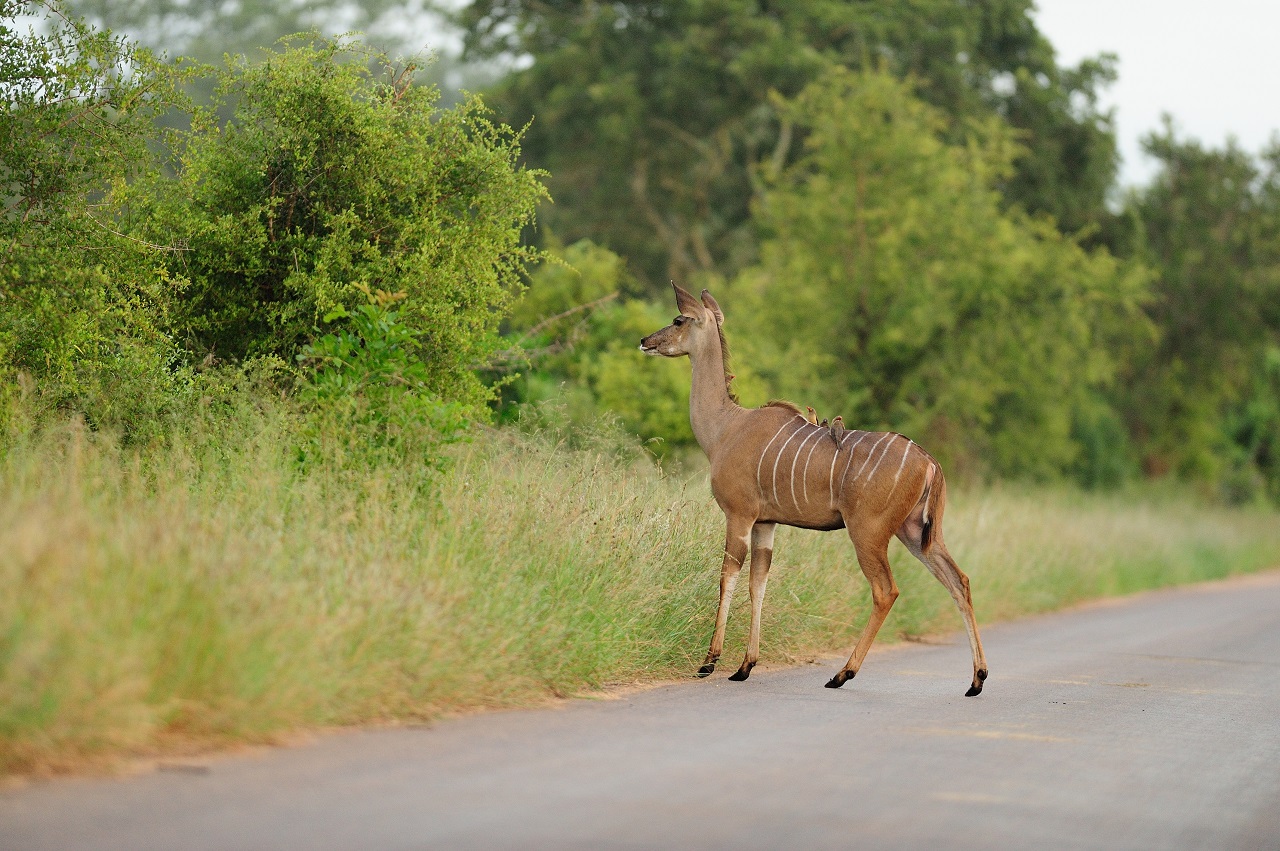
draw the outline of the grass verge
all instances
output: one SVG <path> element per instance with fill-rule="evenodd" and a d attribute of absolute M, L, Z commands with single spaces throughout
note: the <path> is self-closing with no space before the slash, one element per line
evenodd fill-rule
<path fill-rule="evenodd" d="M 461 451 L 433 494 L 402 468 L 299 472 L 266 417 L 233 436 L 130 453 L 74 424 L 13 439 L 0 466 L 0 772 L 45 773 L 108 766 L 122 756 L 187 752 L 239 742 L 263 742 L 300 728 L 426 719 L 466 708 L 524 705 L 613 683 L 687 675 L 702 661 L 714 612 L 723 524 L 702 473 L 674 477 L 607 447 L 578 449 L 509 432 L 489 432 Z M 945 523 L 949 548 L 971 577 L 980 623 L 1056 608 L 1085 599 L 1243 572 L 1280 563 L 1280 520 L 1275 513 L 1208 508 L 1177 497 L 1088 496 L 1063 490 L 996 487 L 952 494 Z M 845 534 L 780 529 L 764 625 L 763 657 L 777 661 L 818 650 L 848 651 L 868 611 L 868 595 Z M 880 640 L 960 628 L 959 617 L 944 590 L 895 543 L 894 563 L 902 593 Z M 732 619 L 724 664 L 736 666 L 747 618 L 741 598 Z"/>

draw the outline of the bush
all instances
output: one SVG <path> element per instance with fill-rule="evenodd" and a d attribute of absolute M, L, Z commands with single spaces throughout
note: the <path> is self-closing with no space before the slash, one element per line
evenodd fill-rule
<path fill-rule="evenodd" d="M 640 338 L 670 323 L 674 304 L 628 297 L 639 290 L 619 256 L 585 239 L 567 247 L 551 244 L 551 258 L 533 271 L 527 293 L 512 311 L 510 339 L 522 347 L 529 360 L 529 371 L 513 382 L 506 401 L 549 405 L 557 417 L 567 417 L 575 427 L 586 427 L 602 418 L 616 417 L 623 426 L 661 455 L 671 446 L 693 445 L 694 439 L 689 420 L 690 367 L 687 361 L 649 358 L 637 350 Z M 735 366 L 738 376 L 733 388 L 749 403 L 762 403 L 767 397 L 748 367 Z M 540 421 L 544 414 L 520 413 L 522 420 Z"/>
<path fill-rule="evenodd" d="M 440 401 L 429 388 L 429 370 L 419 357 L 420 338 L 403 323 L 400 313 L 391 309 L 398 296 L 380 291 L 350 313 L 340 308 L 325 320 L 345 319 L 348 323 L 305 347 L 297 357 L 308 369 L 298 397 L 308 407 L 309 417 L 303 431 L 301 453 L 304 464 L 328 463 L 342 467 L 357 463 L 376 468 L 381 463 L 409 463 L 437 469 L 443 466 L 442 446 L 463 438 L 467 411 L 461 403 Z"/>
<path fill-rule="evenodd" d="M 327 314 L 339 329 L 361 315 L 365 291 L 405 293 L 397 319 L 416 336 L 417 378 L 425 390 L 478 412 L 490 393 L 472 371 L 498 348 L 497 325 L 521 286 L 520 274 L 536 253 L 521 244 L 520 229 L 532 222 L 535 204 L 545 196 L 540 173 L 517 166 L 519 133 L 489 121 L 477 97 L 448 110 L 436 109 L 437 90 L 412 85 L 413 66 L 397 68 L 384 56 L 354 43 L 311 36 L 287 39 L 280 52 L 253 66 L 238 58 L 222 73 L 213 105 L 197 111 L 191 130 L 175 134 L 172 145 L 179 151 L 176 179 L 156 173 L 128 192 L 130 231 L 142 240 L 179 239 L 186 250 L 168 256 L 168 273 L 185 281 L 170 327 L 192 359 L 245 359 L 269 354 L 291 363 Z"/>
<path fill-rule="evenodd" d="M 0 0 L 0 309 L 0 382 L 11 383 L 19 373 L 34 379 L 30 394 L 47 408 L 77 409 L 95 426 L 107 426 L 139 441 L 154 438 L 170 412 L 170 399 L 184 391 L 189 377 L 173 369 L 176 351 L 162 324 L 174 283 L 158 268 L 161 247 L 120 235 L 109 198 L 113 188 L 154 164 L 146 146 L 156 118 L 178 100 L 175 85 L 183 73 L 157 64 L 145 51 L 66 16 L 57 3 L 30 3 Z M 32 28 L 23 31 L 19 15 L 32 15 Z"/>

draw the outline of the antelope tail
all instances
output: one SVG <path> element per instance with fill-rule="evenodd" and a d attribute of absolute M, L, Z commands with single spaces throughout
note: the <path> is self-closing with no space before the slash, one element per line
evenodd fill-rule
<path fill-rule="evenodd" d="M 946 497 L 946 490 L 945 481 L 937 464 L 931 460 L 926 473 L 925 487 L 921 499 L 925 502 L 925 506 L 922 519 L 921 550 L 926 553 L 931 547 L 934 537 L 933 532 L 935 523 L 939 522 L 945 507 Z"/>

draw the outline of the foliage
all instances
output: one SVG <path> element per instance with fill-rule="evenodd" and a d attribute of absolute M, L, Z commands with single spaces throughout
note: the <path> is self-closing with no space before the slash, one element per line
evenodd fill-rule
<path fill-rule="evenodd" d="M 669 322 L 674 308 L 668 300 L 655 301 L 640 297 L 640 288 L 617 254 L 584 240 L 567 247 L 551 244 L 551 260 L 534 269 L 526 294 L 513 310 L 508 338 L 520 345 L 530 365 L 505 392 L 506 417 L 529 417 L 512 404 L 552 404 L 560 416 L 579 426 L 597 422 L 601 416 L 615 415 L 630 432 L 649 442 L 650 449 L 661 456 L 672 446 L 693 444 L 688 407 L 690 376 L 687 362 L 646 357 L 638 349 L 639 339 Z M 764 390 L 748 368 L 739 371 L 734 389 L 758 403 L 765 400 Z"/>
<path fill-rule="evenodd" d="M 420 336 L 404 324 L 398 311 L 390 309 L 403 295 L 369 292 L 369 301 L 350 312 L 340 308 L 324 318 L 328 323 L 341 318 L 350 322 L 304 347 L 297 357 L 308 369 L 299 396 L 310 408 L 311 418 L 303 434 L 303 461 L 310 466 L 327 463 L 342 466 L 354 462 L 376 466 L 380 462 L 396 461 L 440 468 L 443 464 L 441 445 L 458 441 L 463 436 L 467 410 L 462 404 L 442 402 L 430 391 L 430 372 L 420 356 Z"/>
<path fill-rule="evenodd" d="M 41 27 L 23 31 L 11 15 L 27 7 L 7 2 L 0 65 L 7 112 L 0 130 L 5 206 L 0 226 L 0 367 L 6 380 L 29 374 L 23 398 L 84 414 L 92 427 L 107 427 L 133 443 L 172 436 L 178 422 L 239 372 L 290 375 L 286 363 L 313 341 L 298 400 L 308 412 L 304 456 L 309 463 L 412 455 L 428 466 L 440 461 L 440 445 L 458 437 L 463 417 L 480 415 L 491 391 L 472 372 L 498 348 L 497 324 L 517 291 L 524 265 L 539 256 L 519 238 L 543 192 L 539 173 L 518 166 L 518 133 L 489 121 L 478 98 L 440 111 L 433 88 L 412 86 L 412 67 L 395 68 L 380 54 L 347 42 L 299 38 L 258 66 L 239 59 L 218 75 L 218 96 L 183 130 L 162 132 L 156 123 L 175 106 L 189 108 L 176 89 L 208 70 L 165 67 L 128 42 L 69 17 L 57 6 L 42 6 Z M 361 301 L 376 290 L 405 295 L 397 310 Z M 333 333 L 315 340 L 319 318 L 334 320 Z M 172 151 L 177 159 L 162 164 L 150 151 Z M 222 360 L 233 365 L 229 372 L 210 368 Z"/>
<path fill-rule="evenodd" d="M 64 15 L 58 5 L 0 0 L 0 221 L 0 381 L 10 382 L 19 371 L 33 376 L 46 405 L 81 409 L 95 424 L 112 425 L 145 437 L 154 434 L 168 395 L 181 392 L 186 378 L 169 368 L 176 353 L 163 328 L 164 313 L 174 287 L 163 272 L 158 272 L 160 247 L 128 239 L 118 233 L 106 200 L 115 186 L 152 164 L 147 148 L 155 117 L 175 101 L 174 85 L 180 75 L 155 63 L 146 52 Z"/>
<path fill-rule="evenodd" d="M 1145 140 L 1146 150 L 1162 162 L 1154 183 L 1130 196 L 1127 211 L 1137 224 L 1130 249 L 1158 272 L 1148 313 L 1160 336 L 1151 350 L 1136 352 L 1129 364 L 1124 393 L 1116 401 L 1138 443 L 1147 471 L 1156 475 L 1172 471 L 1206 481 L 1236 481 L 1228 487 L 1240 497 L 1251 498 L 1259 487 L 1240 489 L 1250 476 L 1266 475 L 1274 494 L 1280 480 L 1273 453 L 1275 420 L 1267 411 L 1274 407 L 1274 351 L 1280 344 L 1280 142 L 1255 159 L 1231 143 L 1223 150 L 1211 150 L 1192 140 L 1180 139 L 1171 123 Z"/>
<path fill-rule="evenodd" d="M 1112 340 L 1143 326 L 1138 307 L 1145 283 L 1141 268 L 1119 262 L 1102 250 L 1087 252 L 1046 219 L 1003 208 L 994 185 L 1012 172 L 1016 148 L 1012 134 L 995 120 L 973 125 L 966 145 L 949 144 L 943 135 L 944 117 L 915 97 L 910 88 L 882 72 L 859 73 L 831 70 L 779 110 L 806 133 L 804 154 L 772 183 L 758 210 L 763 233 L 760 265 L 745 269 L 721 301 L 740 320 L 752 362 L 776 392 L 864 426 L 902 429 L 970 471 L 1042 476 L 1067 470 L 1078 455 L 1072 424 L 1095 388 L 1108 384 L 1115 370 Z"/>
<path fill-rule="evenodd" d="M 281 39 L 299 32 L 319 32 L 331 37 L 359 30 L 368 44 L 389 52 L 415 55 L 426 52 L 432 59 L 414 70 L 415 80 L 439 85 L 444 105 L 455 105 L 462 96 L 461 91 L 481 91 L 493 82 L 501 69 L 486 63 L 460 63 L 454 37 L 446 37 L 444 22 L 411 0 L 246 0 L 206 3 L 183 0 L 60 0 L 61 5 L 70 15 L 81 16 L 98 28 L 108 28 L 165 57 L 185 57 L 201 63 L 220 64 L 228 54 L 258 61 Z M 214 77 L 198 76 L 187 81 L 187 89 L 207 98 L 217 85 Z M 180 114 L 168 117 L 178 127 L 185 122 Z"/>
<path fill-rule="evenodd" d="M 68 0 L 66 8 L 97 25 L 124 34 L 142 44 L 206 62 L 217 62 L 226 54 L 256 57 L 260 50 L 293 33 L 315 30 L 337 31 L 365 28 L 401 4 L 394 0 L 363 0 L 359 3 L 330 0 L 285 0 L 281 2 L 193 3 L 182 0 Z"/>
<path fill-rule="evenodd" d="M 531 61 L 500 84 L 493 97 L 507 120 L 521 124 L 536 116 L 525 143 L 529 160 L 549 169 L 557 205 L 545 214 L 550 227 L 572 240 L 587 237 L 624 255 L 655 297 L 670 279 L 686 280 L 695 272 L 730 274 L 753 259 L 755 246 L 747 223 L 758 167 L 784 165 L 794 148 L 792 128 L 775 111 L 770 91 L 791 97 L 830 67 L 883 67 L 895 75 L 916 77 L 923 98 L 942 109 L 954 140 L 963 137 L 967 120 L 1001 115 L 1021 132 L 1027 145 L 1004 186 L 1012 203 L 1056 216 L 1072 231 L 1101 211 L 1117 160 L 1110 118 L 1097 107 L 1096 89 L 1113 78 L 1110 59 L 1098 59 L 1069 70 L 1057 67 L 1052 48 L 1033 25 L 1030 0 L 971 3 L 954 0 L 919 0 L 909 3 L 870 3 L 835 0 L 769 3 L 752 0 L 682 0 L 678 2 L 558 3 L 475 0 L 458 13 L 470 57 L 518 56 Z"/>
<path fill-rule="evenodd" d="M 174 335 L 193 359 L 243 359 L 269 355 L 290 361 L 311 338 L 319 318 L 339 310 L 354 311 L 364 289 L 406 293 L 399 315 L 416 336 L 424 386 L 430 393 L 476 409 L 490 393 L 471 372 L 497 350 L 497 322 L 520 288 L 521 271 L 538 253 L 521 244 L 520 229 L 532 222 L 535 203 L 545 196 L 538 172 L 518 167 L 518 133 L 489 121 L 477 97 L 449 110 L 436 109 L 436 90 L 411 84 L 411 66 L 396 69 L 386 57 L 353 43 L 309 37 L 294 39 L 259 65 L 234 58 L 222 73 L 214 105 L 197 111 L 191 130 L 173 134 L 179 161 L 175 179 L 156 172 L 122 193 L 130 232 L 143 240 L 178 240 L 186 250 L 168 256 L 169 274 L 186 282 L 171 319 Z M 218 119 L 220 108 L 234 106 L 226 124 Z"/>

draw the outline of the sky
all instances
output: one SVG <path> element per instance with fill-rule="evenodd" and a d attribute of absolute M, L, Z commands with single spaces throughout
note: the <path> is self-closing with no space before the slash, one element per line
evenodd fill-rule
<path fill-rule="evenodd" d="M 1103 92 L 1102 103 L 1115 109 L 1117 134 L 1122 158 L 1120 181 L 1124 186 L 1145 184 L 1155 172 L 1155 163 L 1140 152 L 1139 138 L 1160 126 L 1162 112 L 1172 114 L 1180 137 L 1193 137 L 1209 147 L 1223 147 L 1230 134 L 1248 152 L 1257 153 L 1280 128 L 1280 0 L 1036 0 L 1035 24 L 1057 49 L 1059 65 L 1075 65 L 1082 59 L 1107 51 L 1118 55 L 1118 81 Z"/>

